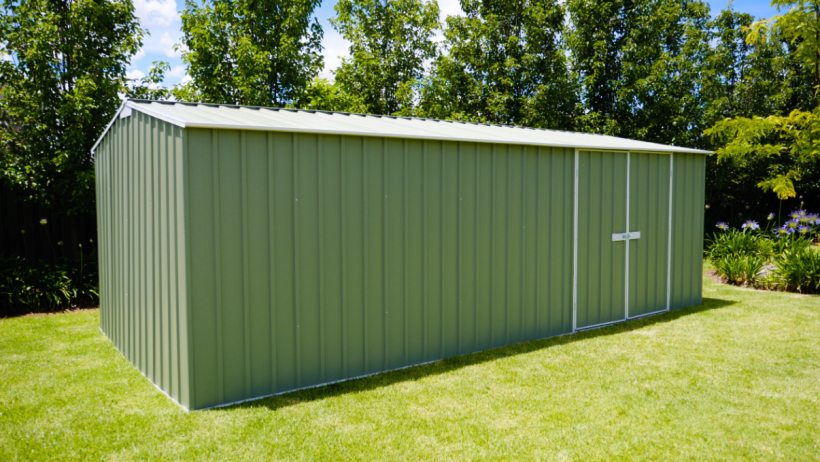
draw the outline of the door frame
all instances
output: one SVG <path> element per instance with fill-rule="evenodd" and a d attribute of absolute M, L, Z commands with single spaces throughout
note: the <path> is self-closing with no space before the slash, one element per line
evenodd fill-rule
<path fill-rule="evenodd" d="M 674 190 L 674 152 L 664 153 L 649 151 L 640 151 L 645 154 L 669 155 L 669 165 L 668 180 L 669 184 L 668 207 L 667 261 L 666 276 L 666 299 L 665 308 L 658 310 L 629 317 L 629 239 L 625 239 L 624 306 L 624 319 L 617 320 L 591 325 L 578 327 L 577 323 L 578 303 L 578 236 L 579 200 L 580 152 L 609 152 L 626 154 L 626 232 L 631 233 L 630 227 L 631 151 L 612 149 L 594 149 L 574 148 L 573 182 L 573 205 L 572 280 L 572 332 L 596 328 L 670 311 L 671 289 L 673 200 Z"/>

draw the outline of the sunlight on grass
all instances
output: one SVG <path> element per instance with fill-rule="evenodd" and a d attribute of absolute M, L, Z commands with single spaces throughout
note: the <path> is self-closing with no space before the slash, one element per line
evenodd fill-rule
<path fill-rule="evenodd" d="M 517 345 L 369 378 L 249 403 L 232 408 L 185 413 L 159 392 L 114 349 L 98 328 L 98 311 L 90 310 L 52 315 L 36 315 L 0 320 L 0 460 L 35 459 L 337 459 L 380 459 L 547 458 L 551 459 L 680 458 L 813 460 L 820 452 L 820 297 L 750 290 L 716 284 L 707 277 L 704 284 L 705 305 L 595 331 Z"/>

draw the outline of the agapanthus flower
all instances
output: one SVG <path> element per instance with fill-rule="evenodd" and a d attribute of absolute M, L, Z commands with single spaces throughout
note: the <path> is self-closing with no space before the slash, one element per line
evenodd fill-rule
<path fill-rule="evenodd" d="M 725 231 L 729 229 L 730 228 L 728 224 L 729 223 L 723 222 L 722 221 L 715 224 L 716 228 L 717 228 L 722 231 Z"/>
<path fill-rule="evenodd" d="M 800 225 L 798 229 L 798 232 L 801 234 L 807 234 L 809 230 L 809 227 L 804 225 Z"/>
<path fill-rule="evenodd" d="M 775 218 L 775 214 L 773 213 L 769 213 L 766 218 L 768 222 L 774 219 Z"/>
<path fill-rule="evenodd" d="M 786 228 L 782 227 L 775 230 L 775 232 L 779 238 L 785 236 L 789 234 L 789 230 Z"/>
<path fill-rule="evenodd" d="M 741 227 L 742 229 L 747 230 L 745 229 L 752 230 L 757 230 L 760 228 L 759 223 L 753 220 L 748 220 L 742 224 Z"/>
<path fill-rule="evenodd" d="M 806 215 L 806 211 L 802 209 L 797 210 L 793 211 L 788 215 L 794 220 L 798 220 L 802 217 Z"/>
<path fill-rule="evenodd" d="M 811 213 L 813 214 L 809 214 L 806 216 L 808 220 L 807 221 L 808 224 L 816 225 L 820 225 L 820 216 L 816 213 Z"/>
<path fill-rule="evenodd" d="M 796 230 L 799 226 L 799 221 L 795 220 L 790 220 L 784 224 L 784 227 L 786 227 L 792 230 Z"/>

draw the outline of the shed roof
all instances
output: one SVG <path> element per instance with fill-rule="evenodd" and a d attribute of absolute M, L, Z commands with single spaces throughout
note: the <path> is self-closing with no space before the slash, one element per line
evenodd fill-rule
<path fill-rule="evenodd" d="M 91 150 L 94 151 L 107 132 L 114 120 L 125 110 L 135 110 L 180 127 L 255 130 L 421 139 L 563 147 L 598 150 L 612 150 L 681 153 L 712 154 L 710 151 L 661 144 L 603 135 L 503 125 L 497 125 L 406 117 L 354 114 L 350 113 L 276 108 L 129 99 L 124 102 L 117 114 Z"/>

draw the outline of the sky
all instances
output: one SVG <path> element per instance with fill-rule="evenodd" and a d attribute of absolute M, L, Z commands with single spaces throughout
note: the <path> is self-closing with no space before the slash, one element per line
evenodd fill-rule
<path fill-rule="evenodd" d="M 128 78 L 140 78 L 147 74 L 153 61 L 166 61 L 172 66 L 165 79 L 165 85 L 170 86 L 188 80 L 184 64 L 174 46 L 181 40 L 179 11 L 184 8 L 184 0 L 134 0 L 137 15 L 140 19 L 142 27 L 149 32 L 143 40 L 143 47 L 133 58 L 127 70 Z M 336 0 L 323 0 L 316 13 L 323 30 L 324 69 L 320 75 L 331 78 L 333 70 L 337 68 L 341 60 L 347 53 L 348 43 L 330 26 L 329 19 L 335 15 L 333 8 Z M 777 13 L 769 4 L 769 0 L 708 0 L 713 14 L 725 8 L 731 2 L 737 11 L 750 13 L 756 17 L 769 17 Z M 462 14 L 458 0 L 439 0 L 442 21 L 447 15 Z"/>

